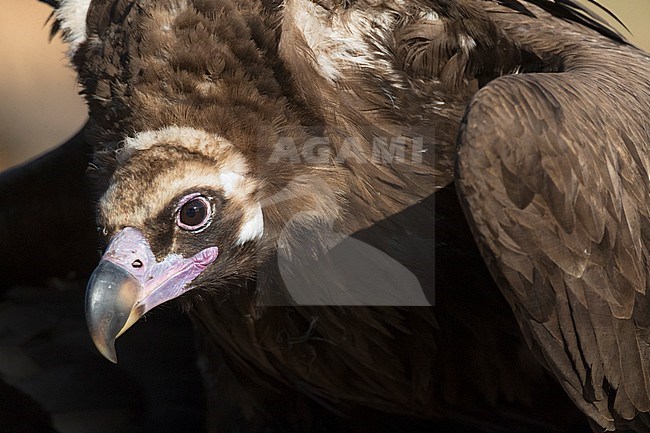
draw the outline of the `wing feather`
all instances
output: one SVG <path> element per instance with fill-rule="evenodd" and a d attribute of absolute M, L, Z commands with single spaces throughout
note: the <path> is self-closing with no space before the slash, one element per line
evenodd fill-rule
<path fill-rule="evenodd" d="M 578 406 L 603 428 L 610 429 L 646 425 L 650 403 L 650 343 L 647 320 L 649 247 L 650 184 L 647 155 L 650 150 L 650 61 L 642 54 L 632 55 L 626 70 L 574 70 L 553 74 L 526 74 L 498 78 L 479 91 L 470 105 L 459 136 L 458 181 L 462 201 L 483 254 L 535 349 Z"/>

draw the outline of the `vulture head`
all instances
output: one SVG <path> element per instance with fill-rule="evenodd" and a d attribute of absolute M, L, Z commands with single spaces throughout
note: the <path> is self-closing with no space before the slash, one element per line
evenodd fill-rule
<path fill-rule="evenodd" d="M 98 207 L 99 222 L 111 239 L 99 265 L 90 279 L 87 295 L 88 324 L 94 341 L 104 355 L 115 362 L 114 340 L 144 314 L 161 303 L 177 298 L 195 287 L 209 287 L 212 293 L 253 278 L 257 254 L 264 234 L 264 218 L 261 205 L 260 186 L 246 160 L 228 141 L 218 136 L 193 129 L 173 127 L 153 133 L 144 133 L 126 140 L 110 187 L 101 198 Z"/>

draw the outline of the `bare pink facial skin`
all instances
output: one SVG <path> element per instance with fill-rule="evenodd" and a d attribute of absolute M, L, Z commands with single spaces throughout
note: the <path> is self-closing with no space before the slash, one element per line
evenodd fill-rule
<path fill-rule="evenodd" d="M 162 262 L 157 262 L 147 241 L 139 230 L 128 227 L 117 234 L 112 240 L 102 258 L 126 269 L 143 287 L 138 305 L 142 305 L 146 312 L 167 301 L 178 297 L 190 289 L 189 283 L 218 257 L 218 247 L 207 248 L 188 258 L 184 258 L 177 254 L 169 254 Z"/>

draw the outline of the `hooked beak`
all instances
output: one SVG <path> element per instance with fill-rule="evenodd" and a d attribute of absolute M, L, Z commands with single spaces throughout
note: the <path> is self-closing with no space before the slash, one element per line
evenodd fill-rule
<path fill-rule="evenodd" d="M 218 257 L 218 247 L 206 248 L 188 259 L 176 254 L 169 254 L 162 262 L 157 262 L 148 243 L 140 231 L 134 228 L 127 227 L 114 236 L 99 264 L 91 276 L 86 290 L 86 320 L 93 341 L 99 351 L 109 360 L 116 363 L 115 340 L 147 312 L 158 305 L 175 298 L 190 290 L 189 284 L 210 264 Z"/>

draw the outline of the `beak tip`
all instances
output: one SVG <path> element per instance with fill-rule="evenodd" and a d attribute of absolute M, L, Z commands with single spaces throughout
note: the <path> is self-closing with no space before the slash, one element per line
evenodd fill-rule
<path fill-rule="evenodd" d="M 117 356 L 115 348 L 115 344 L 114 341 L 108 342 L 94 340 L 94 343 L 97 349 L 101 354 L 103 356 L 110 361 L 115 364 L 117 364 Z"/>
<path fill-rule="evenodd" d="M 117 364 L 118 363 L 117 358 L 116 352 L 115 352 L 114 348 L 109 352 L 102 353 L 103 356 L 111 362 L 115 364 Z"/>

